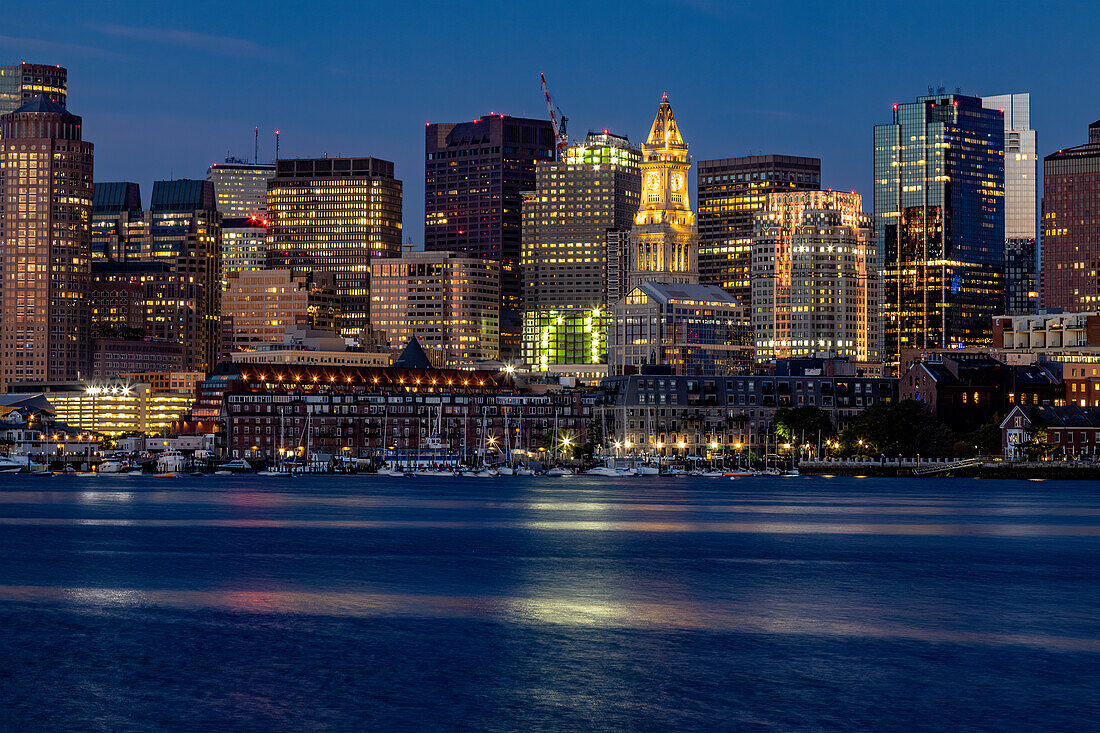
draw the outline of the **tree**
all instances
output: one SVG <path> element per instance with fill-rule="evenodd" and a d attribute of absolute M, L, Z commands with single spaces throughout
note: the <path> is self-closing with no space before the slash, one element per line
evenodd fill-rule
<path fill-rule="evenodd" d="M 811 443 L 816 442 L 819 434 L 823 438 L 833 435 L 834 429 L 828 414 L 816 406 L 801 406 L 794 408 L 782 408 L 776 411 L 772 423 L 773 431 L 787 442 L 797 445 L 804 441 Z"/>
<path fill-rule="evenodd" d="M 953 455 L 954 437 L 951 431 L 926 410 L 924 404 L 910 400 L 899 402 L 879 402 L 860 413 L 841 437 L 841 451 L 847 455 L 929 456 L 936 457 Z"/>

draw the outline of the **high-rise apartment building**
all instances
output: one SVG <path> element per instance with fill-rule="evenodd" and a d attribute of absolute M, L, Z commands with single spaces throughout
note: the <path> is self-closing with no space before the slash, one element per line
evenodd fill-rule
<path fill-rule="evenodd" d="M 626 138 L 606 132 L 588 134 L 584 142 L 567 147 L 563 160 L 539 162 L 535 189 L 523 202 L 524 333 L 523 338 L 523 360 L 545 370 L 550 364 L 599 363 L 606 362 L 606 326 L 609 319 L 607 230 L 629 227 L 638 208 L 640 185 L 640 152 Z"/>
<path fill-rule="evenodd" d="M 227 291 L 222 295 L 224 330 L 227 336 L 224 352 L 250 351 L 284 342 L 288 330 L 295 328 L 334 332 L 339 308 L 339 302 L 332 273 L 297 273 L 284 269 L 233 272 L 229 277 Z"/>
<path fill-rule="evenodd" d="M 1002 112 L 1004 121 L 1004 159 L 1005 181 L 1004 201 L 1005 239 L 1004 266 L 1006 313 L 1010 315 L 1024 315 L 1034 313 L 1038 307 L 1038 271 L 1039 263 L 1037 202 L 1038 159 L 1036 133 L 1030 126 L 1030 94 L 1019 93 L 982 97 L 985 108 Z"/>
<path fill-rule="evenodd" d="M 1044 183 L 1042 257 L 1042 302 L 1044 308 L 1060 308 L 1072 313 L 1100 310 L 1100 119 L 1088 126 L 1088 143 L 1057 151 L 1044 157 Z"/>
<path fill-rule="evenodd" d="M 862 198 L 858 194 L 827 191 L 792 191 L 768 194 L 764 210 L 758 213 L 752 251 L 752 321 L 757 362 L 800 356 L 840 356 L 863 362 L 878 362 L 881 349 L 881 327 L 875 245 L 870 215 L 862 212 Z"/>
<path fill-rule="evenodd" d="M 226 289 L 229 276 L 234 273 L 262 270 L 267 268 L 267 221 L 257 216 L 252 216 L 245 218 L 223 218 L 221 231 L 222 241 L 222 291 Z"/>
<path fill-rule="evenodd" d="M 93 184 L 93 200 L 91 226 L 92 260 L 122 260 L 140 256 L 141 244 L 146 231 L 139 184 L 131 182 L 105 182 Z"/>
<path fill-rule="evenodd" d="M 691 165 L 688 155 L 688 146 L 683 140 L 666 94 L 661 101 L 647 140 L 643 145 L 642 177 L 643 185 L 639 207 L 635 217 L 629 242 L 631 271 L 627 277 L 630 290 L 646 282 L 677 283 L 698 283 L 698 240 L 695 216 L 690 207 L 688 180 Z"/>
<path fill-rule="evenodd" d="M 0 114 L 8 113 L 41 95 L 63 107 L 67 106 L 67 70 L 59 65 L 34 64 L 24 62 L 19 64 L 7 65 L 0 65 Z"/>
<path fill-rule="evenodd" d="M 425 212 L 424 245 L 427 251 L 455 251 L 471 257 L 498 261 L 501 269 L 500 358 L 517 359 L 521 351 L 523 299 L 523 280 L 520 272 L 523 192 L 535 190 L 537 163 L 555 159 L 555 138 L 550 121 L 491 114 L 470 122 L 427 124 L 425 131 Z"/>
<path fill-rule="evenodd" d="M 402 257 L 375 260 L 372 265 L 371 326 L 376 335 L 385 335 L 391 348 L 399 348 L 415 337 L 436 366 L 453 366 L 496 358 L 499 340 L 500 266 L 495 259 L 470 257 L 451 252 L 406 252 Z"/>
<path fill-rule="evenodd" d="M 398 256 L 401 252 L 402 214 L 402 182 L 394 177 L 394 163 L 371 157 L 278 160 L 275 177 L 268 184 L 268 267 L 303 272 L 332 272 L 342 301 L 341 334 L 347 337 L 358 337 L 368 329 L 370 316 L 370 279 L 372 263 L 379 258 Z"/>
<path fill-rule="evenodd" d="M 2 245 L 0 291 L 0 384 L 4 389 L 13 382 L 36 382 L 77 379 L 89 366 L 90 314 L 86 297 L 91 254 L 90 224 L 92 201 L 93 145 L 82 140 L 82 120 L 43 94 L 0 117 L 0 241 Z"/>
<path fill-rule="evenodd" d="M 699 161 L 697 180 L 700 283 L 720 286 L 748 307 L 751 300 L 750 276 L 755 214 L 764 209 L 769 193 L 820 189 L 820 159 L 782 155 L 761 155 Z"/>
<path fill-rule="evenodd" d="M 238 158 L 228 158 L 222 163 L 216 163 L 209 166 L 206 179 L 214 184 L 217 210 L 223 218 L 236 219 L 255 217 L 262 219 L 266 217 L 268 181 L 275 175 L 275 164 L 250 163 Z"/>
<path fill-rule="evenodd" d="M 892 123 L 874 127 L 874 218 L 877 248 L 884 284 L 885 343 L 884 359 L 897 363 L 902 349 L 990 344 L 992 318 L 1004 309 L 1004 124 L 1001 111 L 984 108 L 981 98 L 939 92 L 894 107 Z"/>

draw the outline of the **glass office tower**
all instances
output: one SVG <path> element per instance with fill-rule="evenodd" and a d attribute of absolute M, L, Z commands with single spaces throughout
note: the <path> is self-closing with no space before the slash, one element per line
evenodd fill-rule
<path fill-rule="evenodd" d="M 1030 128 L 1030 95 L 1026 93 L 982 97 L 983 104 L 986 108 L 1004 113 L 1005 219 L 1005 248 L 1004 261 L 1006 313 L 1010 315 L 1024 315 L 1036 312 L 1038 305 L 1037 279 L 1039 256 L 1037 244 L 1038 238 L 1037 196 L 1038 162 L 1036 132 Z"/>
<path fill-rule="evenodd" d="M 903 349 L 991 344 L 993 317 L 1004 310 L 1004 125 L 1002 112 L 985 108 L 980 98 L 940 91 L 894 107 L 892 124 L 874 126 L 874 190 L 876 246 L 884 281 L 885 359 L 898 362 Z"/>

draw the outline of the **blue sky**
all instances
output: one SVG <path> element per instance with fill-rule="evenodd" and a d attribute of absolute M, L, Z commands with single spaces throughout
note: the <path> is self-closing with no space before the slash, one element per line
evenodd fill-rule
<path fill-rule="evenodd" d="M 668 0 L 661 2 L 293 2 L 241 3 L 228 1 L 71 3 L 42 1 L 8 7 L 0 34 L 0 62 L 60 63 L 69 69 L 69 108 L 84 117 L 86 138 L 96 144 L 96 180 L 137 180 L 147 198 L 154 178 L 205 176 L 206 166 L 230 153 L 251 157 L 254 126 L 261 127 L 261 158 L 273 157 L 273 129 L 282 131 L 282 156 L 372 155 L 393 160 L 405 185 L 405 231 L 417 244 L 422 241 L 423 123 L 472 119 L 489 111 L 545 118 L 538 73 L 545 71 L 574 136 L 605 126 L 639 140 L 647 131 L 662 92 L 667 92 L 695 159 L 765 153 L 821 156 L 824 186 L 861 192 L 870 211 L 872 125 L 889 121 L 891 103 L 911 100 L 932 84 L 980 95 L 1030 90 L 1041 154 L 1085 141 L 1087 124 L 1100 117 L 1100 79 L 1096 74 L 1100 13 L 1093 2 L 962 2 L 901 3 Z"/>

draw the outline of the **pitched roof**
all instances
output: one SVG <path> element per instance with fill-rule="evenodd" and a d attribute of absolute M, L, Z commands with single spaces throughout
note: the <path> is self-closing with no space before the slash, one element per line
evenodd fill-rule
<path fill-rule="evenodd" d="M 669 103 L 667 93 L 662 99 L 645 145 L 652 147 L 683 146 L 683 141 Z"/>
<path fill-rule="evenodd" d="M 433 366 L 414 335 L 409 341 L 392 365 L 392 367 L 410 369 L 433 369 Z"/>
<path fill-rule="evenodd" d="M 60 114 L 65 115 L 69 114 L 64 106 L 50 99 L 45 95 L 38 95 L 13 111 L 12 114 L 29 113 L 39 113 Z"/>
<path fill-rule="evenodd" d="M 646 282 L 637 287 L 663 304 L 673 300 L 688 300 L 692 301 L 718 303 L 726 305 L 739 305 L 737 299 L 726 291 L 716 286 L 679 283 Z"/>

